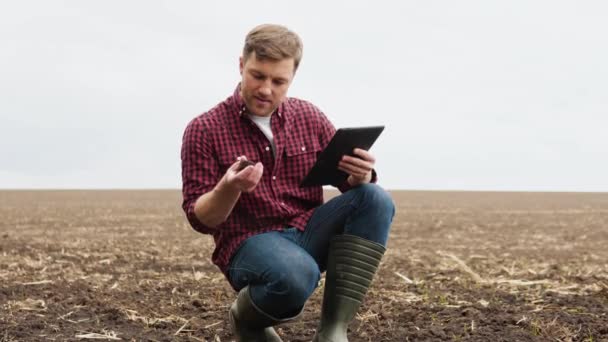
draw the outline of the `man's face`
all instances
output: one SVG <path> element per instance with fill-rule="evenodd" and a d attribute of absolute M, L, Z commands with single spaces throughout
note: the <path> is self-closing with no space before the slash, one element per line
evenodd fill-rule
<path fill-rule="evenodd" d="M 253 51 L 246 61 L 241 56 L 240 61 L 240 72 L 242 77 L 241 86 L 241 95 L 250 113 L 259 116 L 270 116 L 274 111 L 286 97 L 287 92 L 295 73 L 294 66 L 294 58 L 289 58 L 277 61 L 269 60 L 259 60 Z"/>

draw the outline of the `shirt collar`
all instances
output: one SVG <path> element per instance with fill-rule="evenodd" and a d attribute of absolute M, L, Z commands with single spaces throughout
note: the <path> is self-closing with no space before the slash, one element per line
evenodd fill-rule
<path fill-rule="evenodd" d="M 247 113 L 247 109 L 245 104 L 240 93 L 240 88 L 241 84 L 239 83 L 236 88 L 232 96 L 233 102 L 238 111 L 237 112 L 238 116 L 241 117 Z M 275 112 L 279 117 L 283 119 L 285 115 L 287 107 L 285 103 L 287 99 L 285 99 L 279 106 Z"/>

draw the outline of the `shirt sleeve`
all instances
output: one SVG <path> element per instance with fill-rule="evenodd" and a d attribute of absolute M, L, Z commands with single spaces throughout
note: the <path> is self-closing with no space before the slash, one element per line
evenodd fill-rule
<path fill-rule="evenodd" d="M 181 155 L 182 175 L 182 190 L 183 198 L 182 207 L 191 226 L 197 231 L 208 234 L 212 234 L 216 229 L 206 226 L 199 221 L 194 212 L 194 206 L 199 197 L 214 188 L 219 178 L 219 165 L 213 153 L 212 142 L 201 122 L 200 118 L 196 118 L 188 124 L 185 130 L 182 141 Z"/>

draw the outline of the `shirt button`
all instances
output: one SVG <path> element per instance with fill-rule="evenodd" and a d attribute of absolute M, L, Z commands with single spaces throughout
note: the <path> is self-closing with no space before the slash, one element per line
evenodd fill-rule
<path fill-rule="evenodd" d="M 285 205 L 285 203 L 284 202 L 280 202 L 281 205 Z"/>
<path fill-rule="evenodd" d="M 272 179 L 275 180 L 276 180 L 276 176 L 272 176 Z"/>
<path fill-rule="evenodd" d="M 306 149 L 305 145 L 304 147 L 303 145 L 301 148 L 302 151 L 305 151 Z"/>
<path fill-rule="evenodd" d="M 269 145 L 268 147 L 267 145 L 265 148 L 266 151 L 269 151 L 270 149 Z"/>

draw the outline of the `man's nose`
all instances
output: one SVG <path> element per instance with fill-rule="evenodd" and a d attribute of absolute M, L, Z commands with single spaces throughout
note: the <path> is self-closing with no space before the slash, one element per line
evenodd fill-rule
<path fill-rule="evenodd" d="M 260 93 L 267 96 L 271 95 L 272 91 L 271 90 L 271 86 L 270 82 L 264 82 L 264 83 L 260 88 Z"/>

